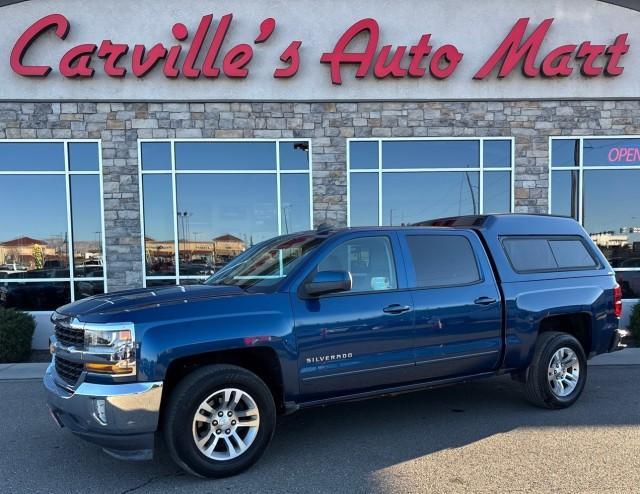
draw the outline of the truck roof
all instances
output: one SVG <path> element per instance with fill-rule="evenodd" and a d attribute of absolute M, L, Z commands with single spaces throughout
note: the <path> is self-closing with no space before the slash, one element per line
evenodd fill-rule
<path fill-rule="evenodd" d="M 345 228 L 340 228 L 325 224 L 321 225 L 314 231 L 319 234 L 330 235 L 348 230 L 376 230 L 426 228 L 451 228 L 480 230 L 486 235 L 579 235 L 584 236 L 585 232 L 581 225 L 573 219 L 568 217 L 542 214 L 507 214 L 471 215 L 449 217 L 427 220 L 407 225 L 391 226 L 364 226 Z"/>
<path fill-rule="evenodd" d="M 514 214 L 500 214 L 459 216 L 435 219 L 416 223 L 411 226 L 465 228 L 484 231 L 496 235 L 504 235 L 509 234 L 514 235 L 523 234 L 534 235 L 539 234 L 582 235 L 586 233 L 580 224 L 572 218 L 545 214 Z"/>

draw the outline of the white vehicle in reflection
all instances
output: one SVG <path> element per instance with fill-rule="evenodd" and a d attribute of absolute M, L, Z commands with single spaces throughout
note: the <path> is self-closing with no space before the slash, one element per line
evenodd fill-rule
<path fill-rule="evenodd" d="M 13 262 L 15 263 L 11 263 L 5 264 L 0 265 L 0 275 L 7 275 L 15 273 L 26 272 L 28 268 L 24 265 Z"/>

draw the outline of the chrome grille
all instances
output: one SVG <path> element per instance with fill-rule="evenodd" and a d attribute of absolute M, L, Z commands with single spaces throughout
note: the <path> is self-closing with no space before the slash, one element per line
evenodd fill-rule
<path fill-rule="evenodd" d="M 75 385 L 84 369 L 84 365 L 80 363 L 76 363 L 60 357 L 57 354 L 54 359 L 55 363 L 55 368 L 58 376 L 66 382 L 71 385 Z"/>
<path fill-rule="evenodd" d="M 82 348 L 84 345 L 84 330 L 80 329 L 75 329 L 70 327 L 66 327 L 61 325 L 55 325 L 55 335 L 58 342 L 62 345 L 67 347 L 72 346 L 78 348 Z"/>

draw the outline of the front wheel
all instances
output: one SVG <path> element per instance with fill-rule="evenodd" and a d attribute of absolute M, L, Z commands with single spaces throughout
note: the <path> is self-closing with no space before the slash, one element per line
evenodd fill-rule
<path fill-rule="evenodd" d="M 564 408 L 570 406 L 577 401 L 585 386 L 587 375 L 587 365 L 584 351 L 578 340 L 569 334 L 557 332 L 548 332 L 540 335 L 536 344 L 533 359 L 526 372 L 525 383 L 525 388 L 527 399 L 536 406 L 553 409 Z"/>
<path fill-rule="evenodd" d="M 165 413 L 164 429 L 167 446 L 175 462 L 189 472 L 202 477 L 225 477 L 237 474 L 248 468 L 259 459 L 271 440 L 275 428 L 276 410 L 272 395 L 265 383 L 254 374 L 240 367 L 225 365 L 215 365 L 201 368 L 184 378 L 174 390 Z"/>

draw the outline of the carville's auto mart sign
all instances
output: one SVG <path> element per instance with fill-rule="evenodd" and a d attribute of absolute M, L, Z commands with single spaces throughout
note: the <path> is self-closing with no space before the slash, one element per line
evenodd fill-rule
<path fill-rule="evenodd" d="M 220 100 L 465 99 L 639 97 L 640 65 L 634 54 L 634 36 L 640 27 L 640 13 L 594 0 L 539 0 L 533 1 L 483 0 L 385 1 L 381 0 L 211 1 L 114 0 L 109 2 L 80 0 L 32 0 L 0 8 L 0 75 L 0 99 Z"/>

